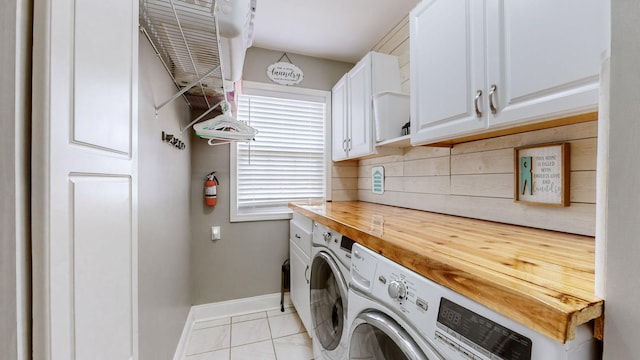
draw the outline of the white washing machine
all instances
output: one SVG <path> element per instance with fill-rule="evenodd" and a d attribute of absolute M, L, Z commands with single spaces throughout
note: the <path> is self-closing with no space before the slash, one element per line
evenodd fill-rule
<path fill-rule="evenodd" d="M 592 336 L 592 330 L 586 324 L 577 328 L 575 339 L 562 344 L 509 319 L 402 266 L 356 243 L 353 247 L 349 299 L 349 315 L 350 331 L 348 359 L 403 360 L 423 360 L 428 359 L 451 360 L 468 359 L 481 360 L 594 360 L 600 358 L 599 346 Z"/>
<path fill-rule="evenodd" d="M 312 242 L 310 282 L 310 301 L 314 358 L 318 360 L 343 360 L 347 358 L 348 334 L 347 308 L 348 294 L 348 281 L 350 274 L 351 252 L 354 241 L 321 224 L 315 223 L 313 231 Z"/>

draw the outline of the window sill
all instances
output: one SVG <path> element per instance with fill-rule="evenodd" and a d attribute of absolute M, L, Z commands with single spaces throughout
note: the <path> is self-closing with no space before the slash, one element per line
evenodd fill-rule
<path fill-rule="evenodd" d="M 256 212 L 234 213 L 233 210 L 230 216 L 230 222 L 239 222 L 262 221 L 285 220 L 290 220 L 292 217 L 292 213 L 293 211 L 289 209 L 278 212 Z"/>

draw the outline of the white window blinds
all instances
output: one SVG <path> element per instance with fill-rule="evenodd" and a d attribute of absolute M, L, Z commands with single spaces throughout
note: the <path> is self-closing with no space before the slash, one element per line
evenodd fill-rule
<path fill-rule="evenodd" d="M 237 166 L 236 206 L 238 214 L 252 214 L 288 212 L 287 202 L 304 200 L 321 201 L 324 195 L 325 143 L 324 137 L 325 119 L 325 103 L 252 95 L 239 95 L 238 100 L 237 117 L 260 131 L 253 142 L 245 143 L 238 143 L 236 156 Z"/>

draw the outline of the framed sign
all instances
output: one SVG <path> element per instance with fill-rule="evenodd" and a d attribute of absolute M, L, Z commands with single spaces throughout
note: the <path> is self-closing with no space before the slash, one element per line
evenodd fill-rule
<path fill-rule="evenodd" d="M 285 52 L 278 61 L 268 66 L 267 71 L 267 77 L 275 83 L 282 85 L 294 85 L 299 83 L 303 81 L 304 75 L 303 71 L 297 66 L 293 64 Z M 289 61 L 287 62 L 281 61 L 285 58 Z"/>
<path fill-rule="evenodd" d="M 371 178 L 372 182 L 372 193 L 377 194 L 383 194 L 384 192 L 384 167 L 382 166 L 374 166 L 372 169 L 372 174 Z"/>
<path fill-rule="evenodd" d="M 540 205 L 564 207 L 570 205 L 570 143 L 555 143 L 549 144 L 520 147 L 514 149 L 514 178 L 515 202 Z"/>

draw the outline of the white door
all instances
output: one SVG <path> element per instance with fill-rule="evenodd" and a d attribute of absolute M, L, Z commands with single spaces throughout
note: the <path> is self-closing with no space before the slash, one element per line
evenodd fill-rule
<path fill-rule="evenodd" d="M 542 117 L 555 118 L 597 110 L 599 79 L 601 59 L 607 48 L 606 29 L 607 18 L 606 3 L 600 0 L 563 0 L 520 1 L 488 0 L 487 5 L 488 86 L 496 85 L 494 100 L 497 112 L 489 117 L 490 127 L 506 126 Z"/>
<path fill-rule="evenodd" d="M 335 85 L 332 90 L 332 157 L 333 161 L 343 160 L 347 158 L 346 144 L 347 138 L 348 103 L 347 102 L 347 75 L 345 74 Z"/>
<path fill-rule="evenodd" d="M 102 359 L 115 360 L 134 359 L 138 358 L 137 323 L 137 100 L 138 3 L 127 0 L 98 1 L 88 0 L 36 0 L 34 4 L 33 129 L 33 231 L 34 359 Z"/>
<path fill-rule="evenodd" d="M 348 156 L 352 158 L 372 153 L 373 149 L 373 137 L 371 79 L 371 57 L 367 56 L 354 66 L 354 68 L 347 74 L 349 91 L 348 90 L 349 108 L 349 125 Z"/>
<path fill-rule="evenodd" d="M 486 127 L 486 107 L 483 103 L 486 99 L 484 71 L 484 31 L 483 2 L 472 0 L 424 0 L 410 13 L 411 129 L 411 143 L 416 145 L 444 138 L 452 134 L 463 135 Z M 474 101 L 478 95 L 477 103 Z"/>

